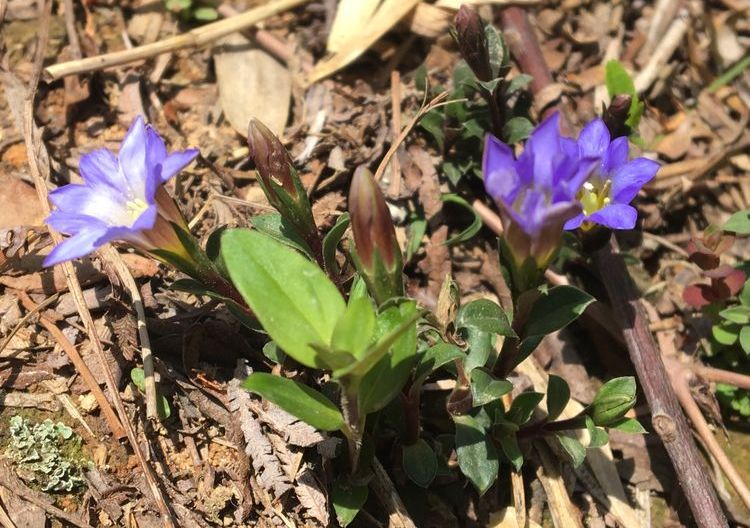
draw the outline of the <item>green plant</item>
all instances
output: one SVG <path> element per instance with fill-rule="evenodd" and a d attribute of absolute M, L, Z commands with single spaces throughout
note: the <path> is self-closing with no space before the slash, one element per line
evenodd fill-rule
<path fill-rule="evenodd" d="M 167 9 L 179 15 L 184 20 L 193 20 L 203 22 L 209 22 L 217 19 L 219 15 L 217 11 L 215 2 L 203 0 L 193 1 L 195 0 L 165 0 L 165 5 Z"/>

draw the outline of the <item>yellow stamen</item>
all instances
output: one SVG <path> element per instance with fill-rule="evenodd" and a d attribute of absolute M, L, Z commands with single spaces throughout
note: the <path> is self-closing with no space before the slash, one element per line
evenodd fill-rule
<path fill-rule="evenodd" d="M 584 214 L 589 216 L 607 206 L 611 201 L 610 193 L 611 189 L 611 180 L 606 180 L 603 185 L 599 188 L 590 182 L 585 182 L 579 194 L 579 201 L 581 202 Z"/>
<path fill-rule="evenodd" d="M 143 200 L 139 198 L 134 198 L 126 203 L 126 210 L 128 215 L 134 223 L 142 213 L 148 208 L 148 204 Z"/>

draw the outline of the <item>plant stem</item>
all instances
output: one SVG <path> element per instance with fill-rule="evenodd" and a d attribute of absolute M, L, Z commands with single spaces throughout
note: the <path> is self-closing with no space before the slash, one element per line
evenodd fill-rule
<path fill-rule="evenodd" d="M 364 424 L 364 417 L 360 415 L 358 403 L 357 385 L 344 382 L 342 383 L 341 404 L 346 425 L 344 433 L 347 438 L 351 468 L 351 474 L 356 473 L 358 469 L 359 455 L 362 443 L 362 439 Z"/>

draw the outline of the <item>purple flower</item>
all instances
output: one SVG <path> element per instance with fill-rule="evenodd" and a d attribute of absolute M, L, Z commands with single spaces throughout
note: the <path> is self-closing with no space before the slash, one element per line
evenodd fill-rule
<path fill-rule="evenodd" d="M 657 162 L 641 157 L 628 161 L 628 137 L 619 137 L 610 142 L 611 137 L 607 127 L 602 119 L 594 119 L 581 132 L 577 142 L 580 158 L 595 158 L 599 161 L 578 192 L 578 197 L 582 207 L 582 212 L 565 223 L 565 229 L 572 230 L 581 226 L 585 228 L 593 224 L 599 224 L 614 229 L 633 229 L 637 220 L 637 210 L 630 203 L 644 185 L 654 177 L 659 167 Z"/>
<path fill-rule="evenodd" d="M 183 216 L 162 185 L 186 166 L 199 154 L 197 148 L 167 154 L 163 139 L 139 116 L 131 126 L 121 145 L 119 157 L 107 149 L 96 149 L 80 159 L 80 173 L 84 184 L 68 184 L 50 193 L 48 198 L 56 208 L 46 219 L 46 224 L 71 236 L 50 251 L 43 264 L 48 266 L 85 256 L 104 244 L 114 240 L 125 241 L 143 250 L 162 249 L 181 254 L 184 250 L 175 233 L 172 223 L 187 229 Z"/>
<path fill-rule="evenodd" d="M 528 257 L 533 257 L 539 268 L 544 267 L 559 246 L 564 224 L 582 211 L 576 195 L 591 169 L 594 159 L 581 158 L 575 140 L 560 136 L 559 125 L 559 114 L 556 113 L 539 125 L 530 136 L 521 155 L 516 160 L 510 147 L 491 135 L 486 138 L 483 162 L 484 183 L 487 191 L 497 202 L 503 214 L 506 240 L 518 264 L 522 264 Z"/>

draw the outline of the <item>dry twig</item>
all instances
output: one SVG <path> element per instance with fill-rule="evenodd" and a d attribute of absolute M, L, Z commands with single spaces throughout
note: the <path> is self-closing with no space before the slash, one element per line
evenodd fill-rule
<path fill-rule="evenodd" d="M 277 0 L 268 4 L 251 9 L 239 15 L 201 26 L 183 34 L 145 45 L 92 57 L 56 64 L 44 69 L 44 79 L 49 82 L 71 75 L 86 73 L 151 58 L 158 55 L 186 48 L 198 48 L 235 32 L 243 30 L 267 18 L 302 4 L 308 0 Z"/>

